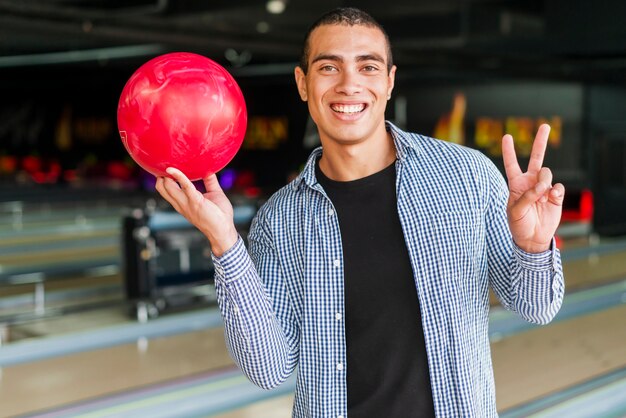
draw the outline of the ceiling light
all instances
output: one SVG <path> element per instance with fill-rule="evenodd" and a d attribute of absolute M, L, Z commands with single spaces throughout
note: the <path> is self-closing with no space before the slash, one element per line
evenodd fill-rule
<path fill-rule="evenodd" d="M 286 0 L 269 0 L 266 4 L 266 8 L 269 13 L 275 14 L 279 14 L 283 13 L 286 7 Z"/>

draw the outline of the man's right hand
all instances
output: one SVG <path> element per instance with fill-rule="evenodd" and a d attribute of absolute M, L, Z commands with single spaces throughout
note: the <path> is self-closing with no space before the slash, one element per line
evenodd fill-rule
<path fill-rule="evenodd" d="M 165 171 L 173 178 L 163 177 L 157 177 L 156 188 L 160 195 L 172 205 L 174 209 L 200 230 L 210 241 L 211 249 L 215 256 L 221 256 L 238 241 L 238 233 L 235 227 L 233 217 L 233 207 L 221 188 L 215 174 L 203 179 L 206 191 L 203 195 L 194 185 L 180 170 L 170 167 Z"/>

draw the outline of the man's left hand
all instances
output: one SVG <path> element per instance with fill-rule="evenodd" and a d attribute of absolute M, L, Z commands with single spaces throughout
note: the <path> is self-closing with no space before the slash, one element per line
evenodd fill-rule
<path fill-rule="evenodd" d="M 513 239 L 518 246 L 523 250 L 530 253 L 539 253 L 549 249 L 553 237 L 560 222 L 565 189 L 561 183 L 552 186 L 552 172 L 547 168 L 542 166 L 550 130 L 549 125 L 543 124 L 539 128 L 533 144 L 527 171 L 522 172 L 517 160 L 512 136 L 507 134 L 502 138 L 502 150 L 505 169 L 510 191 L 507 207 L 508 220 Z"/>

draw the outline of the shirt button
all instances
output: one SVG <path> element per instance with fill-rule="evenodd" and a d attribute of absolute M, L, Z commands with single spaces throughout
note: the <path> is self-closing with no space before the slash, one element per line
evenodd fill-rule
<path fill-rule="evenodd" d="M 341 313 L 337 312 L 339 313 L 336 313 L 335 317 L 337 321 L 339 321 L 343 318 L 342 317 Z"/>
<path fill-rule="evenodd" d="M 343 418 L 343 415 L 338 415 L 338 417 L 336 418 Z"/>
<path fill-rule="evenodd" d="M 342 262 L 338 259 L 335 259 L 333 263 L 335 267 L 340 267 L 341 263 Z"/>
<path fill-rule="evenodd" d="M 336 365 L 337 370 L 341 371 L 342 369 L 343 371 L 343 367 L 344 367 L 342 363 L 337 363 L 337 367 Z"/>
<path fill-rule="evenodd" d="M 333 216 L 334 215 L 334 211 L 333 209 L 329 209 L 328 214 L 329 216 Z"/>

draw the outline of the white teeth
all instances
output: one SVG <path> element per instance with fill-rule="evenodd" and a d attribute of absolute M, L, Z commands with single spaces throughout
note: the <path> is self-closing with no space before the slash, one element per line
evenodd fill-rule
<path fill-rule="evenodd" d="M 346 113 L 356 113 L 360 112 L 365 109 L 365 105 L 363 104 L 351 105 L 342 105 L 336 104 L 331 106 L 331 107 L 335 112 Z"/>

